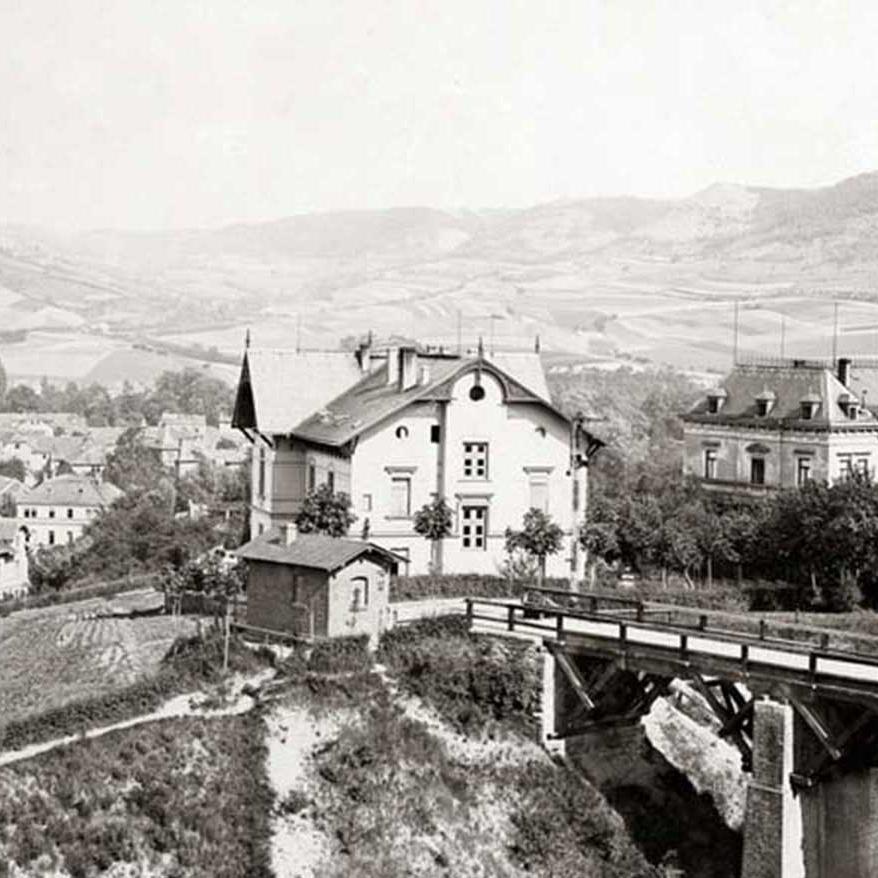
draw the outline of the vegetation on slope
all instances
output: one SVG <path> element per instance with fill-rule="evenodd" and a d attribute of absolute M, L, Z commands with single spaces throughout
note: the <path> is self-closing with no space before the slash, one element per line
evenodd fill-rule
<path fill-rule="evenodd" d="M 268 821 L 272 800 L 264 772 L 263 722 L 252 715 L 209 720 L 191 719 L 162 722 L 138 729 L 122 731 L 56 751 L 42 757 L 0 769 L 0 876 L 13 875 L 16 866 L 30 874 L 62 871 L 74 878 L 102 875 L 115 864 L 131 864 L 136 873 L 194 878 L 268 878 L 271 874 L 268 858 Z"/>

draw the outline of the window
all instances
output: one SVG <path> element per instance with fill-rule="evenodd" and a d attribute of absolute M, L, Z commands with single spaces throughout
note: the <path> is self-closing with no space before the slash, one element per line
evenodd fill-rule
<path fill-rule="evenodd" d="M 708 413 L 717 413 L 719 410 L 719 398 L 716 396 L 708 396 Z"/>
<path fill-rule="evenodd" d="M 751 461 L 750 480 L 751 484 L 762 485 L 765 483 L 765 459 L 761 457 L 752 457 Z"/>
<path fill-rule="evenodd" d="M 393 476 L 391 480 L 391 506 L 390 515 L 393 517 L 409 517 L 411 513 L 411 476 Z"/>
<path fill-rule="evenodd" d="M 257 529 L 258 535 L 261 536 L 264 532 L 265 529 L 263 523 L 259 523 Z"/>
<path fill-rule="evenodd" d="M 396 438 L 401 439 L 406 439 L 409 435 L 409 429 L 405 426 L 401 425 L 396 428 L 395 433 Z"/>
<path fill-rule="evenodd" d="M 800 413 L 801 419 L 805 420 L 809 420 L 813 418 L 814 409 L 815 407 L 812 403 L 808 402 L 802 402 L 801 405 L 801 409 Z"/>
<path fill-rule="evenodd" d="M 54 508 L 50 508 L 48 514 L 49 518 L 55 518 L 55 510 Z"/>
<path fill-rule="evenodd" d="M 67 540 L 68 544 L 72 544 L 74 541 L 74 535 L 72 531 L 67 531 Z"/>
<path fill-rule="evenodd" d="M 55 543 L 55 534 L 53 530 L 49 530 L 48 533 L 48 544 L 50 545 L 54 545 Z"/>
<path fill-rule="evenodd" d="M 300 603 L 301 581 L 300 575 L 293 573 L 291 579 L 290 600 L 292 606 Z"/>
<path fill-rule="evenodd" d="M 265 497 L 266 471 L 266 454 L 264 448 L 260 448 L 258 462 L 258 495 L 261 499 Z"/>
<path fill-rule="evenodd" d="M 441 429 L 439 425 L 431 425 L 430 430 L 430 439 L 431 443 L 438 444 L 441 439 Z"/>
<path fill-rule="evenodd" d="M 480 479 L 488 479 L 488 443 L 484 442 L 464 442 L 464 464 L 463 469 L 465 478 Z"/>
<path fill-rule="evenodd" d="M 352 580 L 352 610 L 355 611 L 365 610 L 368 606 L 369 600 L 369 583 L 367 577 L 354 577 Z"/>
<path fill-rule="evenodd" d="M 769 410 L 769 401 L 765 399 L 757 400 L 756 406 L 757 410 L 757 415 L 763 417 L 767 415 Z"/>
<path fill-rule="evenodd" d="M 481 401 L 485 396 L 485 392 L 484 388 L 480 385 L 474 385 L 469 392 L 469 398 L 473 401 Z"/>
<path fill-rule="evenodd" d="M 549 487 L 547 477 L 538 478 L 532 477 L 529 484 L 530 492 L 530 499 L 529 508 L 535 508 L 543 512 L 548 513 L 549 501 Z"/>
<path fill-rule="evenodd" d="M 314 463 L 309 463 L 308 468 L 308 493 L 313 492 L 316 488 L 317 479 L 316 466 Z"/>
<path fill-rule="evenodd" d="M 855 459 L 854 466 L 855 471 L 864 476 L 868 476 L 870 471 L 869 462 L 869 457 L 864 455 Z"/>
<path fill-rule="evenodd" d="M 808 457 L 799 457 L 797 460 L 797 485 L 800 487 L 805 485 L 811 478 L 812 460 Z"/>
<path fill-rule="evenodd" d="M 485 550 L 487 539 L 487 506 L 462 506 L 462 525 L 461 529 L 462 545 L 463 549 L 472 549 Z"/>
<path fill-rule="evenodd" d="M 361 506 L 363 511 L 368 512 L 372 512 L 372 496 L 370 493 L 362 494 L 362 501 Z"/>
<path fill-rule="evenodd" d="M 707 480 L 713 480 L 717 478 L 717 452 L 713 449 L 706 449 L 704 453 L 704 478 Z"/>
<path fill-rule="evenodd" d="M 72 508 L 68 508 L 67 511 L 67 518 L 71 520 L 74 516 L 74 512 Z"/>
<path fill-rule="evenodd" d="M 327 474 L 327 479 L 326 483 L 330 492 L 335 492 L 335 486 L 334 471 L 329 470 Z"/>

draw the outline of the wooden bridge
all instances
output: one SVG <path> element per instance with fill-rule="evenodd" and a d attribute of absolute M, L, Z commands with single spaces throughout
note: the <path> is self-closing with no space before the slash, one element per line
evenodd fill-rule
<path fill-rule="evenodd" d="M 532 588 L 518 601 L 471 599 L 466 602 L 471 631 L 540 642 L 554 658 L 567 684 L 559 689 L 561 705 L 547 739 L 561 739 L 583 734 L 597 726 L 638 720 L 675 678 L 690 680 L 721 721 L 721 734 L 739 746 L 746 771 L 752 767 L 754 704 L 763 696 L 789 703 L 819 744 L 800 760 L 792 779 L 798 785 L 811 786 L 837 767 L 871 762 L 878 739 L 878 638 L 833 629 L 770 623 L 746 614 L 731 614 L 644 602 L 614 593 L 576 593 Z"/>

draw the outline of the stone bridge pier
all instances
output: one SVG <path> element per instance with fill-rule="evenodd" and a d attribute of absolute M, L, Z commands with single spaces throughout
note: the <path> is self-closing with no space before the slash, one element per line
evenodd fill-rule
<path fill-rule="evenodd" d="M 692 681 L 719 716 L 723 734 L 738 744 L 749 779 L 744 829 L 742 878 L 878 878 L 878 769 L 869 754 L 878 754 L 878 721 L 873 711 L 853 702 L 837 704 L 798 692 L 738 692 L 722 681 L 696 677 Z M 547 749 L 583 768 L 599 786 L 622 779 L 634 784 L 643 779 L 633 757 L 643 734 L 639 721 L 656 699 L 666 693 L 670 678 L 627 667 L 625 662 L 558 648 L 546 642 L 544 650 L 540 737 Z"/>

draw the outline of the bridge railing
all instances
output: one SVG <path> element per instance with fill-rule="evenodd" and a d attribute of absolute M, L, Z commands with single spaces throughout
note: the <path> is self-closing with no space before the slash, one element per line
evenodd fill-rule
<path fill-rule="evenodd" d="M 833 678 L 875 686 L 878 682 L 878 657 L 815 647 L 798 641 L 710 627 L 703 613 L 697 626 L 687 626 L 645 618 L 626 619 L 607 613 L 529 606 L 524 603 L 482 599 L 466 599 L 467 616 L 472 631 L 537 641 L 548 640 L 586 639 L 621 655 L 635 647 L 657 650 L 678 661 L 690 661 L 700 658 L 734 663 L 744 675 L 761 669 L 791 673 L 816 685 L 819 678 Z"/>

